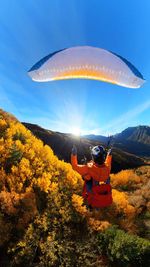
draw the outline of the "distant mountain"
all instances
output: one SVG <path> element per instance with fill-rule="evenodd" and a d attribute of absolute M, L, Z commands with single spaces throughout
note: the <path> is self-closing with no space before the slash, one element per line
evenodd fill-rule
<path fill-rule="evenodd" d="M 116 136 L 115 145 L 117 147 L 126 151 L 130 153 L 137 154 L 135 155 L 146 157 L 150 157 L 150 127 L 148 126 L 139 126 L 137 127 L 130 127 L 125 130 L 121 133 Z"/>
<path fill-rule="evenodd" d="M 117 139 L 118 141 L 125 140 L 131 141 L 133 142 L 137 142 L 143 144 L 150 145 L 150 127 L 148 126 L 138 126 L 136 127 L 130 127 L 121 132 L 121 133 L 117 135 Z"/>
<path fill-rule="evenodd" d="M 85 156 L 87 160 L 91 160 L 90 150 L 89 147 L 92 146 L 100 144 L 106 146 L 108 141 L 107 137 L 102 137 L 101 141 L 97 140 L 90 140 L 84 137 L 85 138 L 74 137 L 73 135 L 56 132 L 44 129 L 40 126 L 28 123 L 23 123 L 34 135 L 43 141 L 43 142 L 51 147 L 56 155 L 57 155 L 59 159 L 62 159 L 67 162 L 70 162 L 70 157 L 71 151 L 73 144 L 75 144 L 77 148 L 78 152 L 78 160 L 80 164 Z M 145 162 L 143 158 L 132 154 L 127 151 L 123 151 L 123 149 L 115 145 L 113 149 L 113 153 L 112 172 L 117 172 L 123 169 L 135 168 L 136 167 L 141 166 L 145 164 Z"/>
<path fill-rule="evenodd" d="M 96 135 L 93 134 L 89 135 L 84 135 L 83 138 L 84 138 L 95 141 L 95 140 L 98 141 L 103 142 L 101 143 L 106 143 L 107 144 L 109 138 L 101 135 Z"/>
<path fill-rule="evenodd" d="M 115 147 L 125 151 L 129 153 L 135 154 L 136 156 L 149 157 L 150 157 L 150 127 L 148 126 L 138 126 L 136 127 L 130 127 L 126 129 L 120 133 L 113 136 L 113 142 Z M 84 137 L 86 137 L 86 138 L 97 141 L 101 142 L 104 140 L 105 140 L 105 144 L 106 142 L 107 144 L 108 138 L 103 136 L 97 135 L 89 135 Z"/>

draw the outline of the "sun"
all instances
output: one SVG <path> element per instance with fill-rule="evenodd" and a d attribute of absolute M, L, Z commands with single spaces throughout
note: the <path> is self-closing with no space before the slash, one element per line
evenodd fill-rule
<path fill-rule="evenodd" d="M 77 127 L 73 127 L 71 130 L 71 133 L 76 136 L 80 136 L 81 134 L 81 129 Z"/>

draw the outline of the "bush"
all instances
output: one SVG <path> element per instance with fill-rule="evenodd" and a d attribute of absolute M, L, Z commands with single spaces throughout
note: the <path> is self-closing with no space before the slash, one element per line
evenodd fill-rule
<path fill-rule="evenodd" d="M 120 266 L 150 266 L 150 241 L 147 240 L 133 235 L 126 234 L 124 231 L 116 229 L 115 227 L 111 227 L 105 231 L 105 233 L 98 234 L 99 244 L 107 254 L 107 255 L 112 263 L 113 262 L 119 265 Z"/>

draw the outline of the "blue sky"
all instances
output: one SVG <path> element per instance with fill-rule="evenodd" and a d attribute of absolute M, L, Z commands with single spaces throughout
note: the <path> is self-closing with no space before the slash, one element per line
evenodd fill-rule
<path fill-rule="evenodd" d="M 74 128 L 80 128 L 82 133 L 106 134 L 119 132 L 130 126 L 143 125 L 150 125 L 150 48 L 150 0 L 128 0 L 124 1 L 116 0 L 17 0 L 6 0 L 1 2 L 0 15 L 0 107 L 5 110 L 15 115 L 19 120 L 37 124 L 51 130 L 63 132 L 72 132 Z M 83 80 L 79 79 L 73 80 L 56 81 L 44 83 L 39 83 L 33 82 L 27 74 L 27 71 L 40 59 L 50 53 L 64 48 L 80 45 L 89 45 L 107 49 L 123 56 L 135 65 L 143 75 L 147 82 L 139 89 L 130 89 L 92 80 Z"/>

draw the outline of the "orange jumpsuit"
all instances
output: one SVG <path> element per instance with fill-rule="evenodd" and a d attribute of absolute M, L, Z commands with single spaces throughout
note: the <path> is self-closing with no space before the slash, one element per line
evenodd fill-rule
<path fill-rule="evenodd" d="M 93 208 L 99 208 L 106 207 L 112 204 L 112 199 L 111 186 L 109 183 L 109 177 L 111 169 L 111 165 L 112 157 L 111 155 L 107 155 L 105 162 L 101 165 L 96 164 L 93 160 L 85 165 L 79 165 L 77 161 L 77 156 L 72 154 L 71 157 L 71 162 L 73 169 L 77 171 L 83 177 L 85 181 L 82 194 L 83 198 L 87 201 L 88 205 L 92 207 Z"/>
<path fill-rule="evenodd" d="M 72 154 L 71 155 L 71 162 L 73 169 L 77 171 L 80 175 L 82 175 L 85 180 L 90 180 L 91 178 L 92 177 L 95 181 L 104 182 L 107 180 L 110 174 L 111 169 L 111 165 L 112 157 L 111 155 L 107 155 L 106 159 L 104 163 L 105 164 L 99 165 L 94 162 L 95 161 L 91 161 L 85 165 L 79 165 L 77 161 L 77 156 Z"/>

